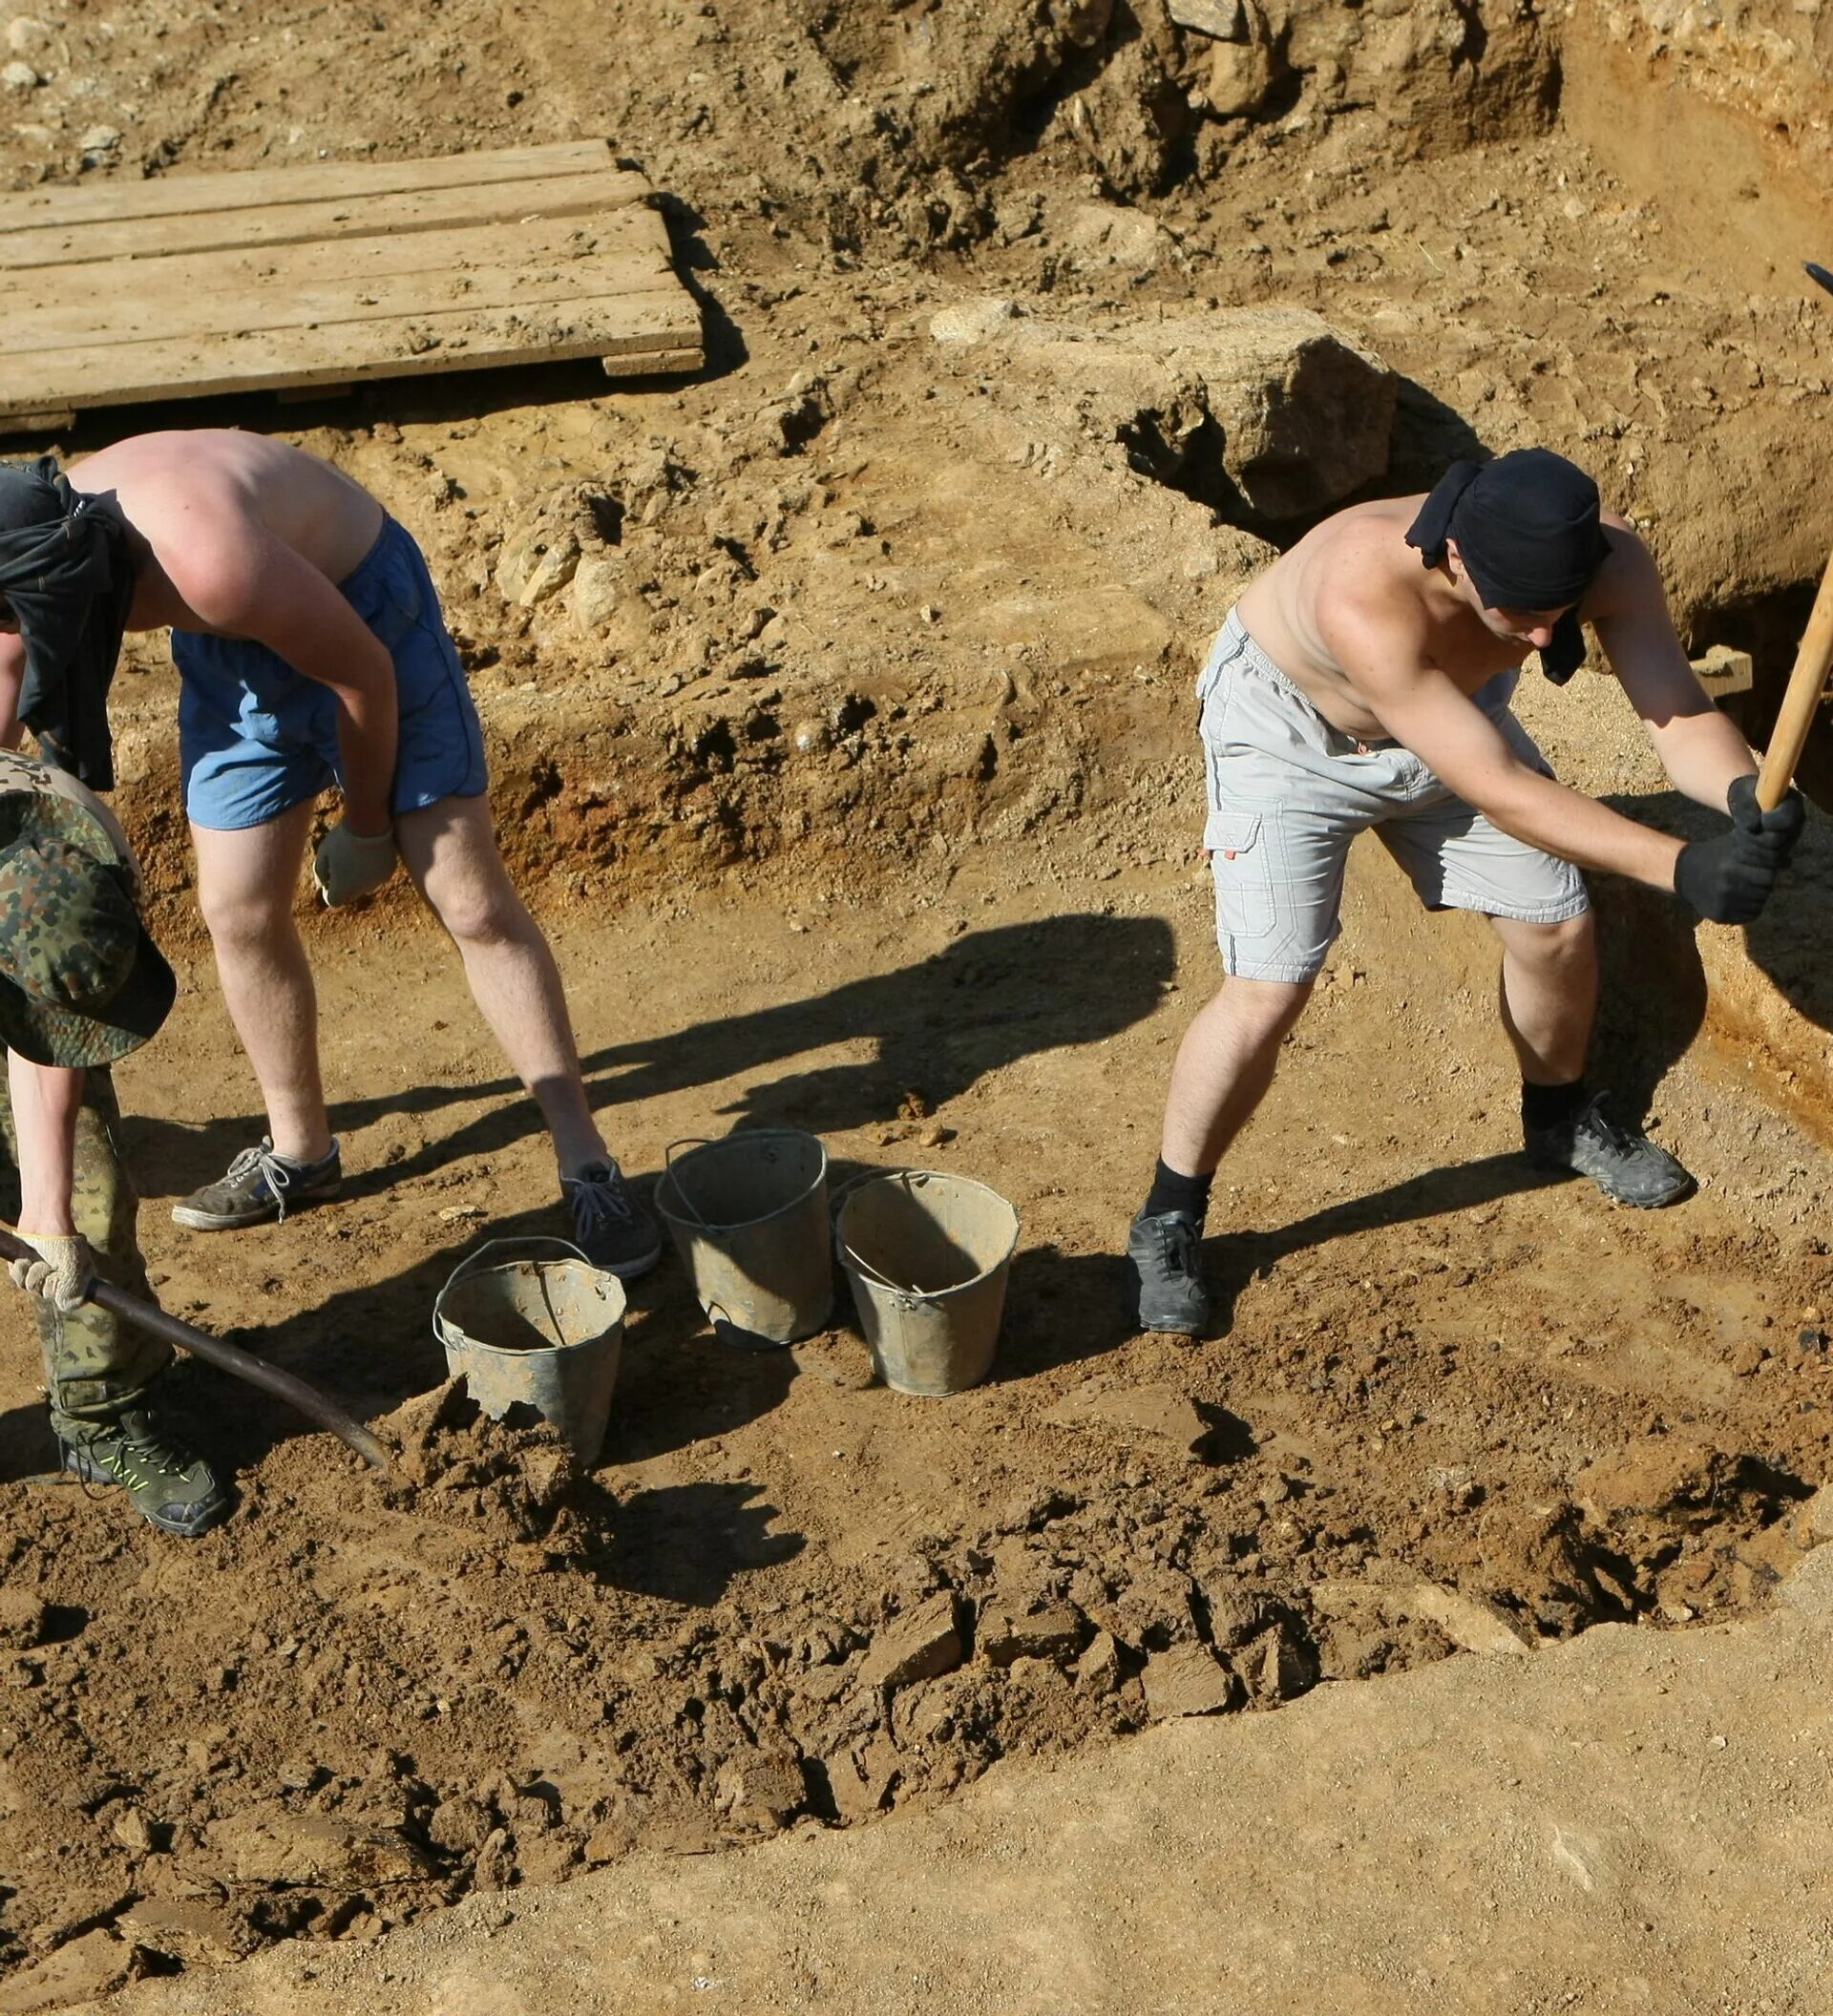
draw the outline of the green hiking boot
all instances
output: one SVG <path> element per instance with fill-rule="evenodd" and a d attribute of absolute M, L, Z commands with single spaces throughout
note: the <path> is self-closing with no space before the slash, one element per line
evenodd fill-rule
<path fill-rule="evenodd" d="M 179 1446 L 149 1407 L 132 1407 L 107 1421 L 71 1423 L 59 1433 L 64 1468 L 86 1482 L 122 1485 L 138 1512 L 158 1529 L 183 1537 L 196 1537 L 221 1522 L 229 1509 L 229 1496 L 208 1463 Z"/>

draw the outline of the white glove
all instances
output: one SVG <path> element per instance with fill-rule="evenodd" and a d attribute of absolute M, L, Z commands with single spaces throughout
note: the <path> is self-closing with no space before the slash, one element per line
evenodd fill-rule
<path fill-rule="evenodd" d="M 40 1297 L 62 1312 L 71 1312 L 82 1305 L 95 1277 L 95 1259 L 86 1240 L 78 1234 L 19 1232 L 16 1236 L 32 1247 L 37 1257 L 15 1259 L 9 1264 L 9 1273 L 15 1286 Z"/>
<path fill-rule="evenodd" d="M 392 875 L 398 858 L 393 831 L 369 837 L 353 833 L 342 820 L 328 830 L 315 852 L 312 876 L 319 894 L 327 906 L 338 907 L 382 888 Z"/>

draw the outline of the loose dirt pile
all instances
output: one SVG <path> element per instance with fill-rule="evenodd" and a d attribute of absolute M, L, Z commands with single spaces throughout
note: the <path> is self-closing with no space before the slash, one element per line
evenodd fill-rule
<path fill-rule="evenodd" d="M 552 1170 L 445 954 L 402 906 L 313 924 L 349 1194 L 294 1223 L 220 1241 L 181 1238 L 162 1208 L 259 1130 L 201 961 L 174 1031 L 122 1073 L 161 1295 L 383 1418 L 410 1481 L 384 1500 L 337 1448 L 190 1367 L 179 1383 L 243 1495 L 227 1529 L 183 1548 L 53 1482 L 21 1329 L 1 1416 L 0 1869 L 7 1871 L 0 2010 L 72 2000 L 133 1970 L 218 1963 L 280 1938 L 362 1938 L 474 1890 L 558 1880 L 646 1841 L 696 1851 L 945 1796 L 1004 1756 L 1111 1739 L 1165 1715 L 1254 1709 L 1485 1643 L 1537 1643 L 1609 1618 L 1670 1628 L 1763 1605 L 1826 1464 L 1830 1296 L 1822 1155 L 1693 1042 L 1707 1013 L 1694 941 L 1654 899 L 1603 891 L 1615 963 L 1600 1061 L 1633 1107 L 1652 1097 L 1704 1194 L 1652 1221 L 1534 1184 L 1518 1161 L 1488 953 L 1460 921 L 1431 932 L 1379 872 L 1353 884 L 1348 929 L 1265 1115 L 1231 1160 L 1213 1262 L 1233 1305 L 1231 1336 L 1200 1352 L 1128 1334 L 1114 1248 L 1145 1175 L 1169 1047 L 1213 978 L 1188 740 L 1190 662 L 1240 580 L 1325 509 L 1424 483 L 1472 440 L 1572 452 L 1650 532 L 1690 640 L 1755 650 L 1757 733 L 1825 551 L 1817 520 L 1833 315 L 1801 293 L 1825 150 L 1801 66 L 1823 23 L 1768 7 L 1714 34 L 1651 12 L 1313 5 L 1070 5 L 442 7 L 366 11 L 35 3 L 9 13 L 0 167 L 11 182 L 610 135 L 671 194 L 670 228 L 705 302 L 715 364 L 701 382 L 609 390 L 590 368 L 381 387 L 301 412 L 295 437 L 369 483 L 428 545 L 486 722 L 507 847 L 556 932 L 594 1087 L 628 1167 L 653 1172 L 668 1140 L 749 1119 L 816 1129 L 847 1167 L 933 1156 L 1012 1195 L 1025 1225 L 995 1380 L 945 1404 L 874 1389 L 853 1330 L 754 1356 L 714 1343 L 672 1265 L 636 1298 L 606 1464 L 581 1478 L 548 1436 L 478 1421 L 429 1336 L 432 1296 L 476 1230 L 553 1229 Z M 170 667 L 143 648 L 116 684 L 123 808 L 149 857 L 167 939 L 194 949 Z M 1625 726 L 1587 681 L 1532 724 L 1568 775 L 1640 790 Z M 1809 913 L 1759 958 L 1794 1004 L 1793 1110 L 1817 1124 L 1822 946 Z M 277 423 L 278 410 L 198 406 L 122 416 L 121 426 Z"/>

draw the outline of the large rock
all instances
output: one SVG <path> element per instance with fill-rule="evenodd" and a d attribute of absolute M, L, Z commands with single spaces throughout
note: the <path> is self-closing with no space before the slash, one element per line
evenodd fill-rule
<path fill-rule="evenodd" d="M 1055 405 L 1074 408 L 1085 427 L 1124 442 L 1134 468 L 1236 516 L 1245 513 L 1274 521 L 1321 513 L 1384 472 L 1399 381 L 1374 354 L 1308 309 L 1282 306 L 1233 309 L 1102 332 L 988 308 L 978 315 L 965 305 L 949 318 L 946 338 L 1007 351 L 1012 377 L 1043 379 Z"/>
<path fill-rule="evenodd" d="M 204 1832 L 210 1848 L 229 1881 L 299 1885 L 353 1890 L 424 1878 L 433 1872 L 424 1854 L 392 1826 L 316 1814 L 293 1814 L 272 1803 L 210 1823 Z"/>

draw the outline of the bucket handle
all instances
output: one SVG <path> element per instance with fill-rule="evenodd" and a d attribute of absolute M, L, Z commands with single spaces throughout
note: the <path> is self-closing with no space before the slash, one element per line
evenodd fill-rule
<path fill-rule="evenodd" d="M 831 1196 L 831 1211 L 834 1221 L 834 1240 L 836 1251 L 844 1263 L 848 1263 L 898 1298 L 901 1306 L 908 1310 L 916 1308 L 926 1298 L 911 1285 L 892 1281 L 851 1248 L 838 1234 L 838 1211 L 850 1193 L 869 1181 L 893 1178 L 900 1180 L 908 1191 L 913 1178 L 925 1179 L 931 1172 L 907 1166 L 868 1168 L 839 1185 Z"/>
<path fill-rule="evenodd" d="M 677 1150 L 711 1144 L 712 1137 L 680 1137 L 666 1144 L 664 1151 L 664 1179 L 669 1186 L 673 1195 L 680 1203 L 685 1213 L 700 1230 L 711 1229 L 693 1206 L 676 1175 L 673 1165 Z"/>
<path fill-rule="evenodd" d="M 808 1137 L 799 1129 L 777 1127 L 741 1128 L 721 1137 L 681 1137 L 667 1144 L 664 1149 L 664 1168 L 662 1181 L 667 1184 L 670 1195 L 682 1206 L 682 1213 L 699 1229 L 708 1233 L 730 1228 L 716 1227 L 702 1217 L 688 1197 L 674 1166 L 675 1151 L 727 1143 L 740 1139 L 790 1138 L 813 1138 L 819 1144 L 818 1137 Z M 823 1148 L 823 1171 L 827 1165 Z"/>
<path fill-rule="evenodd" d="M 436 1300 L 442 1301 L 462 1277 L 474 1270 L 487 1252 L 504 1247 L 522 1248 L 535 1245 L 558 1247 L 590 1268 L 593 1264 L 579 1247 L 557 1236 L 532 1234 L 519 1237 L 507 1236 L 489 1239 L 460 1260 L 447 1278 Z"/>

